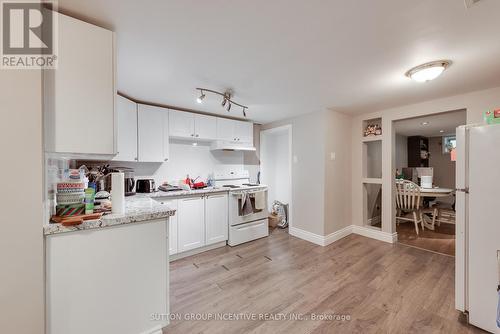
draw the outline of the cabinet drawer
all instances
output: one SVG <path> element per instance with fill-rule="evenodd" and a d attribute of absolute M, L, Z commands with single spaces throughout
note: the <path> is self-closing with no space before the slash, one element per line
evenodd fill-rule
<path fill-rule="evenodd" d="M 229 230 L 229 245 L 233 246 L 260 238 L 266 237 L 269 235 L 268 224 L 268 219 L 263 219 L 254 222 L 248 223 L 243 224 L 235 226 L 231 226 Z"/>

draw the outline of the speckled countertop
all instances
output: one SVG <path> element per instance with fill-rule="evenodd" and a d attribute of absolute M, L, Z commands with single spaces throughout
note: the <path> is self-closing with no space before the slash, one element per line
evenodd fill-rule
<path fill-rule="evenodd" d="M 172 197 L 193 196 L 200 195 L 210 193 L 229 192 L 230 188 L 224 187 L 219 187 L 215 188 L 209 187 L 211 188 L 207 188 L 196 190 L 182 190 L 165 192 L 163 191 L 158 191 L 151 193 L 146 193 L 136 194 L 135 196 L 143 197 L 156 198 Z"/>
<path fill-rule="evenodd" d="M 85 221 L 79 225 L 66 227 L 59 224 L 50 224 L 44 225 L 44 235 L 49 235 L 84 230 L 95 229 L 112 226 L 142 222 L 146 222 L 150 220 L 162 219 L 174 215 L 176 210 L 172 209 L 166 205 L 159 202 L 149 197 L 141 196 L 132 196 L 130 197 L 126 197 L 125 206 L 125 214 L 121 215 L 113 214 L 104 215 L 101 219 Z"/>

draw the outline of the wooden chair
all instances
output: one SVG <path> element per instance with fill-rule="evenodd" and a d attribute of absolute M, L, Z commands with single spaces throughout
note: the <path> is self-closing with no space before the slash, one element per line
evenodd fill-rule
<path fill-rule="evenodd" d="M 413 221 L 415 225 L 416 234 L 419 234 L 418 224 L 420 223 L 424 231 L 424 220 L 423 213 L 433 213 L 432 226 L 433 228 L 434 226 L 437 215 L 437 209 L 427 209 L 423 208 L 420 187 L 413 182 L 406 180 L 396 180 L 396 204 L 397 212 L 396 221 L 400 220 L 407 221 Z M 411 213 L 413 217 L 411 218 L 407 218 L 402 215 Z"/>

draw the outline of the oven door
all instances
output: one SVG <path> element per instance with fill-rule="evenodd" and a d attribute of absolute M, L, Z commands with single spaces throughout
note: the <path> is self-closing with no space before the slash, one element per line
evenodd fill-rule
<path fill-rule="evenodd" d="M 267 189 L 263 190 L 253 190 L 237 191 L 231 192 L 230 203 L 230 210 L 231 214 L 230 225 L 233 226 L 258 220 L 264 219 L 268 217 L 267 198 Z M 264 209 L 260 210 L 255 209 L 255 201 L 254 194 L 261 191 L 265 191 L 265 202 L 266 204 Z M 252 206 L 252 212 L 248 214 L 243 213 L 243 197 L 244 199 L 243 191 L 250 197 L 250 199 Z"/>

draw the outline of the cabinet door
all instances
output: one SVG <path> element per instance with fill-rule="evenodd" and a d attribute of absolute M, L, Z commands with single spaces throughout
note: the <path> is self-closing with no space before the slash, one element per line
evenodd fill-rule
<path fill-rule="evenodd" d="M 235 136 L 237 142 L 253 144 L 253 123 L 241 121 L 234 121 L 235 127 L 234 132 L 235 132 L 234 136 Z"/>
<path fill-rule="evenodd" d="M 193 138 L 195 134 L 195 127 L 194 114 L 186 112 L 177 111 L 169 110 L 169 134 L 171 137 L 184 138 Z"/>
<path fill-rule="evenodd" d="M 163 161 L 166 161 L 165 162 L 169 160 L 170 147 L 169 138 L 170 137 L 169 132 L 169 110 L 164 108 L 163 113 Z"/>
<path fill-rule="evenodd" d="M 217 128 L 216 117 L 205 115 L 200 115 L 196 114 L 194 117 L 195 121 L 195 138 L 203 140 L 215 140 L 217 137 Z"/>
<path fill-rule="evenodd" d="M 191 197 L 187 198 L 182 198 L 178 200 L 178 248 L 179 252 L 183 252 L 201 247 L 205 245 L 205 232 L 204 209 L 204 199 L 201 197 Z"/>
<path fill-rule="evenodd" d="M 236 139 L 234 135 L 234 123 L 235 121 L 227 119 L 221 118 L 217 118 L 216 125 L 217 123 L 217 138 L 218 140 L 229 141 L 236 141 Z"/>
<path fill-rule="evenodd" d="M 205 200 L 205 215 L 206 233 L 205 237 L 207 245 L 228 240 L 228 198 L 227 194 L 216 194 L 207 196 Z"/>
<path fill-rule="evenodd" d="M 115 63 L 114 40 L 113 32 L 59 13 L 54 13 L 58 18 L 58 68 L 53 70 L 47 70 L 43 72 L 44 107 L 46 142 L 46 151 L 53 152 L 92 154 L 116 154 L 115 139 L 115 102 L 114 69 Z"/>
<path fill-rule="evenodd" d="M 138 159 L 137 150 L 137 104 L 121 96 L 117 96 L 117 124 L 116 128 L 117 132 L 117 155 L 112 159 L 119 161 L 135 161 Z"/>
<path fill-rule="evenodd" d="M 164 109 L 157 107 L 138 104 L 138 157 L 140 162 L 162 162 L 164 153 L 163 150 L 163 121 Z"/>
<path fill-rule="evenodd" d="M 178 211 L 174 215 L 169 217 L 169 233 L 168 237 L 169 245 L 169 255 L 172 255 L 178 253 Z M 178 203 L 178 199 L 169 199 L 165 200 L 160 200 L 161 203 L 166 205 L 172 209 L 178 210 Z"/>

